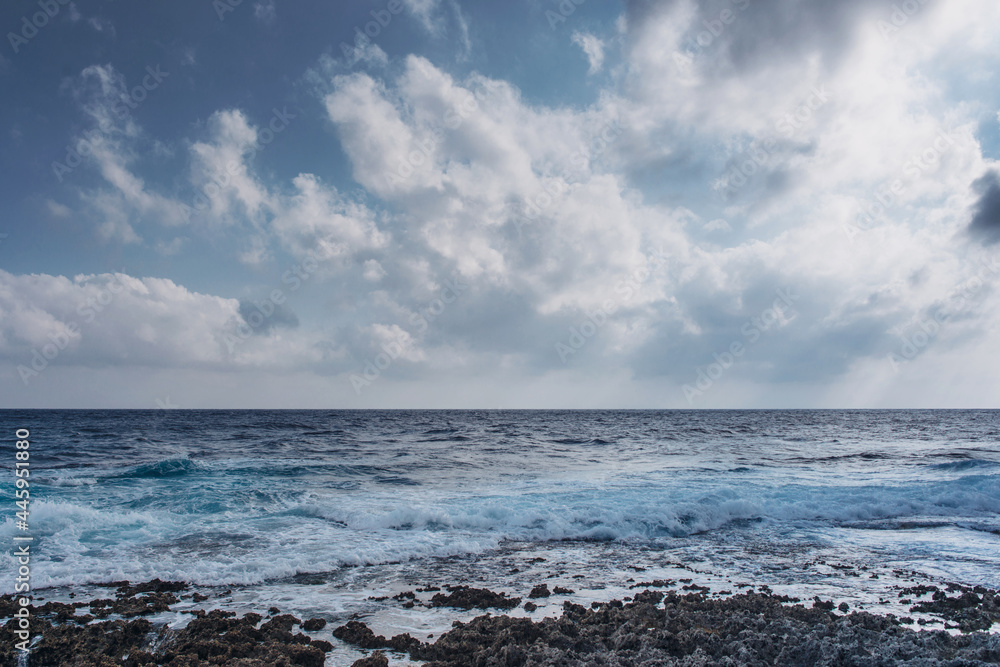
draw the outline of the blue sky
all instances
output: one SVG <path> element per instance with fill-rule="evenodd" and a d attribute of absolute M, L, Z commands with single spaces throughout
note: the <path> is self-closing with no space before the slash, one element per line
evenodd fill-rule
<path fill-rule="evenodd" d="M 455 0 L 278 3 L 265 0 L 154 3 L 37 1 L 7 3 L 0 11 L 5 40 L 0 51 L 0 166 L 0 398 L 7 407 L 995 407 L 1000 396 L 997 354 L 1000 264 L 1000 45 L 991 33 L 1000 9 L 988 0 L 889 3 L 728 0 L 462 2 Z"/>

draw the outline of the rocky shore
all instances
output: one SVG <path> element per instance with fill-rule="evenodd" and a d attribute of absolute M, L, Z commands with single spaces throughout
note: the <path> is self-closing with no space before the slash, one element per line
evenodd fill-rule
<path fill-rule="evenodd" d="M 113 597 L 71 603 L 47 602 L 32 608 L 33 643 L 30 666 L 153 666 L 194 667 L 214 665 L 321 667 L 337 641 L 369 652 L 352 667 L 387 667 L 388 655 L 423 662 L 429 667 L 489 666 L 780 665 L 931 665 L 966 666 L 1000 664 L 1000 634 L 983 633 L 1000 620 L 1000 593 L 982 587 L 917 585 L 897 592 L 915 613 L 938 615 L 952 632 L 916 629 L 912 618 L 853 611 L 830 600 L 799 601 L 765 591 L 713 597 L 702 590 L 662 591 L 675 582 L 656 581 L 637 583 L 635 595 L 585 607 L 565 599 L 559 616 L 534 620 L 503 613 L 521 605 L 523 598 L 462 585 L 403 592 L 392 599 L 402 607 L 424 606 L 486 611 L 467 623 L 456 621 L 451 630 L 429 643 L 403 633 L 386 639 L 357 618 L 329 627 L 326 618 L 300 619 L 273 607 L 266 614 L 194 609 L 191 621 L 177 630 L 154 624 L 146 617 L 168 611 L 184 597 L 199 603 L 207 599 L 183 583 L 156 580 L 140 584 L 112 582 Z M 16 666 L 14 603 L 10 596 L 0 598 L 0 665 Z M 540 583 L 524 595 L 526 609 L 535 600 L 574 592 Z"/>

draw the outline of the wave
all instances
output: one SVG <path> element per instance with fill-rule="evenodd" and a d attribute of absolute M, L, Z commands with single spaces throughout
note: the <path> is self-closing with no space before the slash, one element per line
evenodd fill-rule
<path fill-rule="evenodd" d="M 141 465 L 113 476 L 119 478 L 134 478 L 138 479 L 175 477 L 184 476 L 196 470 L 198 466 L 190 459 L 182 458 L 174 458 Z"/>
<path fill-rule="evenodd" d="M 656 480 L 648 475 L 628 483 L 586 485 L 580 480 L 531 480 L 479 489 L 449 491 L 410 485 L 404 478 L 384 473 L 381 485 L 358 493 L 338 491 L 327 484 L 304 488 L 278 486 L 265 493 L 244 476 L 206 475 L 205 485 L 140 485 L 145 495 L 127 500 L 105 497 L 102 507 L 38 499 L 31 506 L 39 553 L 38 586 L 91 583 L 119 579 L 173 578 L 207 585 L 248 584 L 299 574 L 334 571 L 343 566 L 372 565 L 432 557 L 482 553 L 509 541 L 621 541 L 664 544 L 680 539 L 717 539 L 727 542 L 737 535 L 766 539 L 773 531 L 847 529 L 934 530 L 948 526 L 990 534 L 1000 532 L 1000 475 L 969 474 L 947 481 L 885 485 L 815 485 L 783 483 L 777 478 L 749 482 L 744 474 L 707 484 L 693 484 L 671 473 Z M 129 469 L 122 476 L 142 479 L 175 477 L 199 468 L 187 459 L 169 459 Z M 16 533 L 13 517 L 0 524 L 0 539 L 9 541 Z"/>
<path fill-rule="evenodd" d="M 963 460 L 945 463 L 930 464 L 929 467 L 937 470 L 952 471 L 962 471 L 980 468 L 987 468 L 1000 466 L 1000 462 L 963 456 L 959 457 L 955 457 Z"/>

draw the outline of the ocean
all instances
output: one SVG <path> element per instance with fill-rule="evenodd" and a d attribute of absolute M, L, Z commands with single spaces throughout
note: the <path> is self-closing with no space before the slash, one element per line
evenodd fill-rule
<path fill-rule="evenodd" d="M 277 607 L 298 615 L 342 619 L 356 613 L 387 632 L 441 633 L 459 614 L 421 608 L 403 609 L 389 596 L 416 586 L 477 585 L 522 596 L 539 582 L 565 586 L 581 602 L 627 595 L 636 582 L 667 578 L 720 592 L 762 587 L 807 600 L 817 596 L 867 610 L 903 614 L 896 591 L 904 584 L 923 580 L 1000 587 L 1000 411 L 235 411 L 8 410 L 0 412 L 12 453 L 15 428 L 31 431 L 32 584 L 36 595 L 52 600 L 99 591 L 94 584 L 111 581 L 183 580 L 213 594 L 212 605 L 242 611 Z M 18 532 L 12 498 L 0 530 L 7 545 Z M 538 614 L 553 615 L 558 603 L 543 601 Z M 0 593 L 13 592 L 13 577 L 0 579 Z M 5 571 L 16 571 L 10 550 L 4 552 Z"/>

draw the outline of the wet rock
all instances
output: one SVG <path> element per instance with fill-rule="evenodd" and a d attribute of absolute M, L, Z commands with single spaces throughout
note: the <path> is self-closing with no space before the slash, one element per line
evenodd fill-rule
<path fill-rule="evenodd" d="M 667 588 L 675 586 L 676 582 L 669 580 L 657 580 L 646 582 L 640 582 L 628 587 L 630 588 Z"/>
<path fill-rule="evenodd" d="M 326 626 L 327 622 L 325 619 L 318 618 L 314 618 L 306 621 L 301 625 L 302 629 L 311 632 L 322 630 Z"/>
<path fill-rule="evenodd" d="M 449 594 L 439 593 L 435 594 L 431 600 L 431 607 L 441 607 L 445 606 L 466 609 L 476 608 L 481 609 L 497 608 L 502 609 L 513 609 L 520 604 L 522 598 L 507 598 L 504 592 L 496 593 L 486 589 L 478 589 L 465 586 L 447 587 Z"/>
<path fill-rule="evenodd" d="M 232 665 L 242 667 L 269 667 L 274 665 L 322 667 L 332 643 L 314 640 L 301 633 L 293 635 L 290 629 L 301 621 L 290 615 L 278 616 L 258 628 L 262 616 L 253 612 L 237 619 L 235 612 L 216 610 L 196 610 L 195 616 L 186 627 L 174 631 L 161 625 L 155 629 L 147 619 L 128 619 L 128 615 L 141 615 L 178 601 L 173 593 L 183 590 L 183 583 L 155 581 L 132 585 L 127 582 L 112 582 L 118 589 L 117 598 L 67 604 L 51 602 L 33 609 L 32 634 L 42 636 L 31 653 L 30 664 L 34 667 L 70 665 L 77 667 L 168 665 L 175 667 L 208 667 L 212 665 Z M 0 665 L 17 665 L 17 657 L 14 653 L 14 619 L 9 619 L 0 629 Z M 88 607 L 102 615 L 121 614 L 126 619 L 99 621 L 81 626 L 80 622 L 92 620 L 94 616 L 75 616 L 72 612 L 81 607 Z M 0 599 L 0 616 L 10 607 Z"/>
<path fill-rule="evenodd" d="M 407 634 L 397 635 L 388 640 L 383 636 L 377 635 L 363 622 L 353 620 L 333 630 L 333 636 L 347 643 L 363 649 L 380 649 L 387 648 L 403 652 L 407 652 L 420 645 L 420 641 Z"/>
<path fill-rule="evenodd" d="M 389 663 L 385 654 L 381 651 L 376 651 L 372 655 L 354 662 L 350 667 L 388 667 Z"/>
<path fill-rule="evenodd" d="M 365 649 L 380 648 L 387 647 L 386 639 L 382 636 L 376 636 L 367 625 L 361 622 L 353 620 L 333 630 L 333 636 L 349 644 Z"/>
<path fill-rule="evenodd" d="M 550 596 L 551 594 L 546 584 L 543 583 L 532 588 L 528 596 L 531 599 L 546 598 Z"/>
<path fill-rule="evenodd" d="M 574 590 L 558 586 L 555 586 L 552 590 L 553 595 L 569 595 L 574 593 Z"/>
<path fill-rule="evenodd" d="M 528 612 L 533 612 L 538 609 L 538 605 L 530 601 L 529 601 L 524 604 L 524 610 Z"/>
<path fill-rule="evenodd" d="M 934 590 L 931 600 L 921 601 L 909 608 L 912 614 L 917 612 L 935 615 L 952 622 L 963 632 L 971 632 L 988 629 L 995 623 L 1000 621 L 1000 595 L 995 591 L 981 587 L 970 588 L 955 584 L 948 584 L 947 591 L 960 594 L 950 598 L 944 590 Z"/>
<path fill-rule="evenodd" d="M 1000 637 L 983 634 L 952 636 L 940 631 L 916 632 L 902 627 L 895 618 L 856 612 L 841 617 L 822 608 L 784 605 L 770 595 L 746 594 L 724 599 L 708 599 L 701 595 L 643 591 L 628 605 L 615 600 L 591 610 L 566 601 L 562 617 L 534 622 L 529 619 L 486 615 L 456 626 L 432 644 L 423 644 L 410 652 L 411 658 L 430 661 L 424 667 L 458 667 L 466 665 L 589 666 L 664 665 L 772 665 L 777 664 L 854 665 L 895 665 L 919 663 L 926 665 L 984 665 L 1000 659 Z"/>

